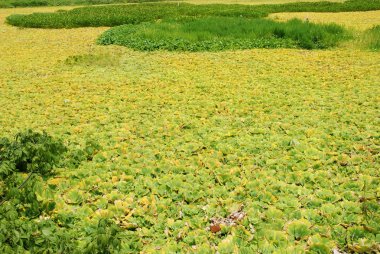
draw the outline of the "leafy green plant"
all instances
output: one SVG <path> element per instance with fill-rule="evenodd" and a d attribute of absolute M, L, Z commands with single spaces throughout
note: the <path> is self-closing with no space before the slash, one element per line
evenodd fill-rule
<path fill-rule="evenodd" d="M 56 141 L 45 133 L 40 133 L 29 130 L 16 135 L 13 141 L 6 138 L 0 139 L 0 180 L 3 187 L 0 205 L 9 200 L 25 204 L 25 214 L 39 214 L 41 210 L 35 193 L 38 188 L 42 188 L 39 181 L 42 177 L 47 176 L 52 173 L 53 167 L 58 164 L 64 152 L 66 152 L 66 148 L 61 141 Z M 23 173 L 28 175 L 23 177 Z M 48 204 L 49 208 L 53 204 Z"/>
<path fill-rule="evenodd" d="M 62 141 L 54 139 L 45 132 L 41 133 L 28 130 L 16 135 L 13 141 L 3 137 L 0 141 L 0 184 L 1 188 L 0 197 L 0 253 L 18 253 L 30 251 L 34 253 L 83 253 L 79 248 L 78 240 L 84 232 L 75 232 L 69 225 L 60 223 L 63 228 L 57 224 L 62 218 L 53 218 L 52 212 L 57 204 L 54 200 L 44 198 L 40 196 L 49 192 L 49 187 L 44 180 L 51 175 L 54 167 L 59 164 L 62 158 L 66 155 L 67 149 Z M 98 226 L 85 237 L 87 253 L 111 253 L 120 248 L 119 228 L 114 222 L 106 220 L 100 220 Z M 80 163 L 81 159 L 90 159 L 101 148 L 96 142 L 88 141 L 83 151 L 83 158 L 78 158 Z M 82 198 L 77 192 L 73 191 L 68 195 L 75 203 L 82 202 Z"/>
<path fill-rule="evenodd" d="M 121 247 L 121 230 L 118 225 L 114 224 L 116 223 L 110 219 L 106 219 L 102 218 L 95 227 L 91 227 L 87 229 L 86 245 L 84 249 L 83 248 L 83 253 L 88 253 L 107 254 L 114 253 L 119 251 Z"/>
<path fill-rule="evenodd" d="M 101 149 L 101 147 L 96 141 L 92 140 L 87 140 L 83 147 L 79 146 L 80 145 L 71 144 L 71 149 L 69 149 L 65 155 L 64 159 L 61 161 L 60 166 L 63 166 L 72 168 L 76 168 L 84 161 L 92 161 L 95 155 L 99 154 L 98 153 Z"/>
<path fill-rule="evenodd" d="M 288 234 L 295 240 L 299 240 L 306 237 L 310 235 L 311 232 L 309 228 L 310 228 L 310 224 L 308 221 L 304 220 L 297 220 L 299 221 L 295 221 L 289 222 L 286 226 Z"/>
<path fill-rule="evenodd" d="M 27 131 L 17 134 L 12 142 L 6 138 L 2 138 L 0 141 L 0 159 L 1 163 L 0 168 L 0 175 L 4 178 L 15 172 L 34 173 L 45 175 L 50 173 L 54 165 L 58 163 L 63 153 L 66 152 L 66 148 L 61 141 L 57 141 L 45 133 L 34 132 L 31 130 L 27 130 Z"/>
<path fill-rule="evenodd" d="M 37 217 L 44 213 L 49 214 L 54 208 L 55 202 L 51 200 L 40 201 L 36 193 L 44 189 L 42 177 L 45 177 L 52 173 L 52 169 L 58 163 L 66 149 L 62 142 L 54 139 L 46 133 L 35 132 L 28 130 L 16 135 L 13 141 L 3 137 L 0 142 L 0 181 L 2 188 L 0 207 L 0 219 L 1 223 L 0 234 L 1 250 L 6 251 L 13 249 L 18 250 L 31 248 L 35 244 L 33 235 L 38 231 L 38 225 L 29 220 Z"/>

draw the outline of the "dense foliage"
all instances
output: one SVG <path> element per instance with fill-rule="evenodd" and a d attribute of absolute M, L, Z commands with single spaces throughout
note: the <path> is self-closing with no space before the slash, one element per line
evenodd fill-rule
<path fill-rule="evenodd" d="M 45 176 L 59 160 L 59 156 L 65 151 L 65 147 L 60 143 L 55 141 L 45 133 L 42 134 L 33 132 L 29 130 L 27 132 L 18 134 L 13 142 L 4 137 L 0 141 L 0 154 L 1 168 L 0 175 L 4 178 L 16 172 L 33 173 L 37 173 Z"/>
<path fill-rule="evenodd" d="M 337 25 L 320 25 L 298 20 L 293 20 L 286 22 L 277 22 L 269 20 L 261 19 L 227 18 L 216 18 L 192 19 L 171 22 L 147 23 L 136 25 L 126 25 L 113 28 L 107 31 L 98 39 L 98 43 L 105 45 L 114 44 L 120 45 L 139 50 L 148 51 L 156 50 L 183 51 L 213 51 L 258 48 L 281 48 L 285 47 L 290 48 L 323 49 L 335 46 L 342 40 L 348 38 L 347 32 L 341 27 Z"/>
<path fill-rule="evenodd" d="M 1 0 L 0 3 L 0 8 L 23 7 L 49 6 L 59 6 L 80 5 L 95 5 L 102 4 L 133 3 L 154 2 L 163 1 L 161 0 Z"/>
<path fill-rule="evenodd" d="M 14 141 L 4 138 L 0 139 L 0 253 L 23 253 L 27 251 L 35 253 L 109 253 L 120 248 L 121 243 L 119 234 L 120 228 L 111 220 L 103 219 L 99 220 L 98 225 L 89 225 L 87 232 L 77 232 L 67 223 L 60 222 L 63 218 L 55 217 L 53 212 L 56 205 L 53 195 L 53 188 L 46 183 L 47 177 L 51 176 L 54 166 L 58 165 L 67 150 L 63 143 L 46 134 L 28 130 L 16 135 Z M 78 164 L 81 158 L 76 158 Z"/>
<path fill-rule="evenodd" d="M 0 251 L 3 253 L 18 253 L 22 250 L 29 250 L 34 248 L 38 243 L 41 233 L 38 223 L 31 221 L 33 218 L 37 218 L 42 215 L 48 214 L 55 208 L 55 202 L 52 200 L 41 200 L 39 195 L 44 189 L 42 177 L 48 175 L 56 164 L 59 162 L 60 158 L 66 149 L 62 143 L 53 139 L 45 133 L 35 133 L 29 130 L 24 133 L 19 133 L 13 141 L 6 138 L 0 139 L 0 179 L 1 191 L 0 196 L 1 200 L 0 204 Z"/>
<path fill-rule="evenodd" d="M 79 8 L 68 11 L 63 11 L 52 13 L 36 13 L 28 15 L 12 15 L 7 18 L 7 22 L 12 25 L 22 27 L 47 28 L 63 28 L 86 27 L 113 26 L 128 24 L 137 24 L 143 22 L 151 22 L 160 19 L 179 19 L 187 16 L 198 17 L 208 17 L 213 16 L 257 18 L 266 16 L 270 13 L 281 12 L 297 12 L 301 11 L 318 12 L 332 12 L 355 11 L 376 10 L 380 9 L 380 0 L 349 0 L 342 3 L 326 2 L 317 2 L 295 3 L 271 5 L 260 5 L 256 6 L 242 5 L 194 5 L 182 3 L 180 4 L 150 4 L 128 5 L 103 6 Z"/>
<path fill-rule="evenodd" d="M 265 16 L 265 14 L 254 10 L 252 6 L 240 5 L 196 5 L 181 3 L 181 5 L 166 3 L 164 4 L 149 4 L 129 5 L 103 6 L 79 8 L 68 11 L 64 11 L 53 13 L 36 13 L 28 15 L 12 15 L 7 18 L 7 22 L 12 25 L 23 27 L 48 28 L 62 28 L 85 27 L 114 26 L 126 24 L 138 24 L 144 22 L 149 22 L 161 19 L 180 19 L 186 17 L 230 16 L 233 17 L 240 16 L 254 18 Z"/>

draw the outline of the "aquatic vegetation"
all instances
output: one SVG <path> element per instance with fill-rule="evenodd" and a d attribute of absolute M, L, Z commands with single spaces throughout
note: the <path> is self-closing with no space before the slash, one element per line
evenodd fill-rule
<path fill-rule="evenodd" d="M 114 44 L 145 51 L 159 50 L 180 51 L 214 51 L 259 48 L 279 48 L 283 47 L 288 48 L 323 49 L 338 45 L 339 42 L 349 38 L 349 33 L 342 28 L 335 24 L 323 25 L 314 24 L 297 20 L 292 20 L 285 23 L 262 19 L 222 18 L 191 19 L 177 21 L 154 23 L 146 23 L 139 25 L 126 25 L 112 28 L 101 35 L 97 43 L 107 45 Z"/>
<path fill-rule="evenodd" d="M 61 246 L 63 252 L 72 252 L 76 249 L 92 251 L 107 242 L 114 243 L 115 252 L 191 252 L 302 253 L 307 251 L 317 253 L 378 251 L 380 224 L 378 199 L 380 194 L 379 161 L 379 138 L 380 128 L 378 114 L 380 73 L 378 53 L 349 48 L 326 50 L 276 49 L 267 50 L 259 49 L 216 52 L 140 52 L 113 45 L 107 47 L 95 45 L 96 38 L 109 28 L 47 29 L 19 29 L 0 22 L 0 33 L 6 35 L 6 39 L 0 41 L 0 127 L 3 137 L 10 137 L 27 127 L 53 135 L 69 142 L 72 157 L 85 159 L 78 165 L 62 160 L 72 166 L 56 167 L 54 176 L 45 181 L 53 191 L 38 193 L 41 202 L 56 201 L 49 218 L 42 217 L 39 231 L 40 250 L 45 246 Z M 237 211 L 245 215 L 233 225 L 227 223 L 211 224 L 229 218 Z M 15 10 L 0 10 L 0 21 Z M 94 145 L 89 140 L 96 140 L 102 149 Z M 62 226 L 52 227 L 50 220 Z"/>
<path fill-rule="evenodd" d="M 177 19 L 188 16 L 195 17 L 213 17 L 217 16 L 230 17 L 238 17 L 255 18 L 266 17 L 269 13 L 290 12 L 344 12 L 376 10 L 380 10 L 380 0 L 349 0 L 342 3 L 332 2 L 309 2 L 278 4 L 254 5 L 225 5 L 221 4 L 195 5 L 183 3 L 179 4 L 171 3 L 124 5 L 100 6 L 78 8 L 64 12 L 46 13 L 35 13 L 27 15 L 12 15 L 7 18 L 7 22 L 12 25 L 22 27 L 47 28 L 65 28 L 88 27 L 113 26 L 128 24 L 137 24 L 143 22 L 151 22 L 163 19 Z"/>

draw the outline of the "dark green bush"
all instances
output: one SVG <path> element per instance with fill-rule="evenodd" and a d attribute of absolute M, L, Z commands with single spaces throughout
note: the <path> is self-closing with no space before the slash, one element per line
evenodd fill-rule
<path fill-rule="evenodd" d="M 18 252 L 31 248 L 34 244 L 36 232 L 38 232 L 38 225 L 31 221 L 32 218 L 36 218 L 43 213 L 50 213 L 54 208 L 55 204 L 53 200 L 39 201 L 37 197 L 36 192 L 40 191 L 43 187 L 43 182 L 42 177 L 47 176 L 51 173 L 53 168 L 60 160 L 66 149 L 62 142 L 54 139 L 45 133 L 40 133 L 29 130 L 28 131 L 17 134 L 13 141 L 3 137 L 0 141 L 0 182 L 2 189 L 0 199 L 0 252 L 7 253 L 11 250 Z"/>
<path fill-rule="evenodd" d="M 34 132 L 30 130 L 24 132 L 17 134 L 13 140 L 6 138 L 0 138 L 0 253 L 113 253 L 120 249 L 121 242 L 120 229 L 112 220 L 100 220 L 98 225 L 92 225 L 86 230 L 77 230 L 66 223 L 58 222 L 68 220 L 63 218 L 54 218 L 52 211 L 56 208 L 54 200 L 41 200 L 36 193 L 46 192 L 48 187 L 44 181 L 52 172 L 54 166 L 58 165 L 68 151 L 62 141 L 53 138 L 45 133 Z M 88 141 L 80 159 L 90 159 L 99 147 L 96 143 Z M 80 247 L 79 242 L 86 247 L 84 251 Z"/>
<path fill-rule="evenodd" d="M 14 172 L 25 172 L 27 173 L 32 172 L 44 175 L 48 174 L 51 170 L 59 161 L 62 154 L 66 152 L 66 148 L 61 141 L 56 141 L 45 133 L 40 133 L 29 130 L 25 132 L 17 134 L 13 141 L 3 138 L 0 141 L 0 174 L 3 178 Z"/>

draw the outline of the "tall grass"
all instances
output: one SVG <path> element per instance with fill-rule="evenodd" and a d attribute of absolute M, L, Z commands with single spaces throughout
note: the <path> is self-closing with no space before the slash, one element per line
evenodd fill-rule
<path fill-rule="evenodd" d="M 21 27 L 44 28 L 65 28 L 88 27 L 111 26 L 116 26 L 126 24 L 136 24 L 153 21 L 161 19 L 180 19 L 184 17 L 230 16 L 242 16 L 252 18 L 264 17 L 267 13 L 261 13 L 254 11 L 252 6 L 236 5 L 195 5 L 183 3 L 179 5 L 170 3 L 154 4 L 149 4 L 109 6 L 102 6 L 78 8 L 68 11 L 64 11 L 52 13 L 35 13 L 28 15 L 12 15 L 7 18 L 7 22 L 12 25 Z"/>
<path fill-rule="evenodd" d="M 380 51 L 380 25 L 378 25 L 368 30 L 364 33 L 362 41 L 365 48 L 375 51 Z"/>
<path fill-rule="evenodd" d="M 285 47 L 290 48 L 323 49 L 335 46 L 342 40 L 348 38 L 348 33 L 341 27 L 335 24 L 321 25 L 301 21 L 295 19 L 284 23 L 263 19 L 252 19 L 220 17 L 209 17 L 202 19 L 196 19 L 192 18 L 179 21 L 171 21 L 155 23 L 146 23 L 138 25 L 126 25 L 113 28 L 106 32 L 99 38 L 98 43 L 106 45 L 111 44 L 115 44 L 129 47 L 134 49 L 146 51 L 158 50 L 181 51 L 213 51 L 239 49 L 262 48 L 276 48 Z"/>
<path fill-rule="evenodd" d="M 315 2 L 303 2 L 282 4 L 264 5 L 260 5 L 256 7 L 261 11 L 269 13 L 290 12 L 350 12 L 359 11 L 380 10 L 380 0 L 348 0 L 344 2 L 331 2 L 327 1 Z"/>
<path fill-rule="evenodd" d="M 86 5 L 107 4 L 133 3 L 153 2 L 164 1 L 162 0 L 0 0 L 0 8 L 26 7 L 45 6 L 59 6 L 82 5 Z"/>
<path fill-rule="evenodd" d="M 137 24 L 143 22 L 147 22 L 154 21 L 158 19 L 177 19 L 188 16 L 195 17 L 223 16 L 226 17 L 244 17 L 253 18 L 266 17 L 269 13 L 282 12 L 296 12 L 300 11 L 323 12 L 363 11 L 380 9 L 380 0 L 349 0 L 343 3 L 327 2 L 311 2 L 282 4 L 253 6 L 245 5 L 194 5 L 182 3 L 177 5 L 165 3 L 155 4 L 124 5 L 110 6 L 85 7 L 63 12 L 47 13 L 36 13 L 28 15 L 11 15 L 6 19 L 9 24 L 21 27 L 48 28 L 65 28 L 107 26 L 116 26 L 124 24 Z"/>

